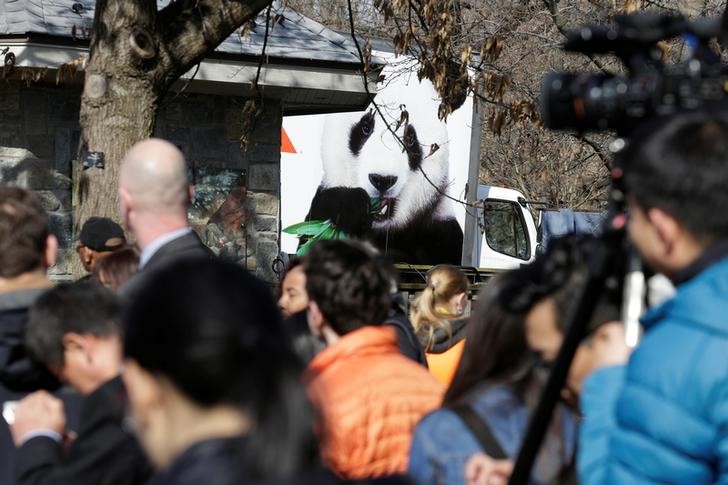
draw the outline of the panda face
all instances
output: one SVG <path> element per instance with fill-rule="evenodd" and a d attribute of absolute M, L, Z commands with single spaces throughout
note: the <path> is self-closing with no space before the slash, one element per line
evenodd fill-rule
<path fill-rule="evenodd" d="M 367 169 L 359 172 L 358 185 L 366 190 L 371 197 L 379 199 L 379 209 L 373 216 L 375 226 L 385 226 L 395 217 L 398 199 L 408 181 L 417 176 L 423 161 L 423 150 L 414 125 L 409 123 L 397 132 L 396 138 L 374 111 L 369 111 L 363 115 L 350 127 L 348 140 L 349 150 L 352 156 L 361 161 L 366 159 L 369 163 L 361 166 Z"/>
<path fill-rule="evenodd" d="M 437 119 L 437 103 L 433 88 L 431 97 L 423 96 L 422 85 L 416 89 L 392 90 L 390 85 L 386 91 L 378 95 L 376 101 L 382 114 L 373 109 L 363 113 L 329 115 L 325 124 L 322 150 L 324 174 L 322 187 L 345 186 L 356 186 L 365 189 L 371 198 L 377 198 L 379 202 L 378 210 L 373 218 L 373 227 L 377 229 L 398 228 L 403 227 L 410 221 L 433 209 L 441 198 L 438 190 L 445 190 L 449 171 L 446 125 Z M 390 128 L 396 127 L 403 109 L 407 110 L 410 122 L 396 128 L 396 138 Z M 430 146 L 435 143 L 441 148 L 430 154 Z"/>
<path fill-rule="evenodd" d="M 349 149 L 353 156 L 358 157 L 362 149 L 373 133 L 377 123 L 375 113 L 371 111 L 362 116 L 351 128 L 349 134 Z M 402 143 L 407 153 L 408 161 L 410 170 L 414 171 L 418 169 L 421 164 L 423 156 L 422 147 L 417 136 L 417 132 L 413 125 L 408 123 L 405 127 L 401 137 Z M 376 188 L 381 186 L 373 182 Z"/>

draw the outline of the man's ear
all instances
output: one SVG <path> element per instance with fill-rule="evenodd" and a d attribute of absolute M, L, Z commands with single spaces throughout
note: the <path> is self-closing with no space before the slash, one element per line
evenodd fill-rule
<path fill-rule="evenodd" d="M 119 187 L 118 193 L 119 201 L 119 214 L 122 222 L 128 227 L 128 215 L 132 208 L 132 197 L 126 189 Z"/>
<path fill-rule="evenodd" d="M 646 215 L 648 219 L 655 229 L 665 251 L 666 255 L 670 255 L 674 251 L 676 242 L 682 232 L 682 228 L 677 220 L 673 216 L 661 209 L 657 208 L 649 208 Z"/>
<path fill-rule="evenodd" d="M 73 332 L 64 333 L 62 341 L 65 349 L 70 352 L 81 352 L 87 363 L 92 363 L 93 358 L 88 337 L 78 333 Z"/>
<path fill-rule="evenodd" d="M 58 241 L 55 235 L 49 234 L 46 239 L 46 241 L 43 264 L 44 264 L 46 270 L 51 267 L 56 263 L 58 247 Z"/>
<path fill-rule="evenodd" d="M 79 254 L 82 261 L 86 266 L 90 266 L 92 262 L 94 253 L 91 249 L 85 246 L 81 246 L 79 249 Z"/>
<path fill-rule="evenodd" d="M 307 317 L 309 328 L 313 335 L 320 337 L 322 336 L 322 329 L 325 324 L 325 320 L 323 315 L 320 309 L 315 301 L 309 301 L 309 307 L 307 313 Z"/>
<path fill-rule="evenodd" d="M 467 293 L 462 293 L 458 295 L 457 303 L 461 309 L 464 309 L 466 305 L 467 301 Z"/>

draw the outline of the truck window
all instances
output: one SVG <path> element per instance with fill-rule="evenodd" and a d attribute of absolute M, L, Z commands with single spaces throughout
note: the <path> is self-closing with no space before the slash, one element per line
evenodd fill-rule
<path fill-rule="evenodd" d="M 484 204 L 484 229 L 487 243 L 490 248 L 497 252 L 520 259 L 526 260 L 531 256 L 524 222 L 518 205 L 514 202 L 508 201 L 486 200 Z"/>

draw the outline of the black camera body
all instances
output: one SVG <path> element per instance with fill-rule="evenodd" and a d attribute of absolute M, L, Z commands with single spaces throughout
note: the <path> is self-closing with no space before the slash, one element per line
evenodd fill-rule
<path fill-rule="evenodd" d="M 551 72 L 544 78 L 541 94 L 541 109 L 543 123 L 547 128 L 580 132 L 614 130 L 621 134 L 629 133 L 636 124 L 650 118 L 706 108 L 728 107 L 728 68 L 721 63 L 720 58 L 710 47 L 710 42 L 722 35 L 720 18 L 703 18 L 693 21 L 677 16 L 665 16 L 645 13 L 616 17 L 614 26 L 588 26 L 568 34 L 563 50 L 588 54 L 616 54 L 629 69 L 626 75 L 587 73 Z M 676 64 L 665 64 L 658 42 L 679 36 L 683 37 L 689 50 L 688 58 Z"/>

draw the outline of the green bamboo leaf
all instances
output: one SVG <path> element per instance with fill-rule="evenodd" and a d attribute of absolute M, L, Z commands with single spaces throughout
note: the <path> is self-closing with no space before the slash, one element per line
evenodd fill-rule
<path fill-rule="evenodd" d="M 319 238 L 321 240 L 333 239 L 335 236 L 336 230 L 333 224 L 324 230 Z"/>
<path fill-rule="evenodd" d="M 306 221 L 292 225 L 282 229 L 283 232 L 300 236 L 314 236 L 320 232 L 331 224 L 330 220 L 322 221 L 316 220 L 314 221 Z"/>
<path fill-rule="evenodd" d="M 306 243 L 299 247 L 296 252 L 297 256 L 304 256 L 308 251 L 312 245 L 315 241 L 316 240 L 310 239 L 306 242 Z"/>
<path fill-rule="evenodd" d="M 299 247 L 296 253 L 299 257 L 305 255 L 313 244 L 320 240 L 329 239 L 335 231 L 335 227 L 331 221 L 327 220 L 320 223 L 318 232 L 312 235 L 306 243 Z"/>
<path fill-rule="evenodd" d="M 381 207 L 381 202 L 380 197 L 372 197 L 370 198 L 369 209 L 370 213 L 375 214 L 373 213 L 378 213 Z"/>

